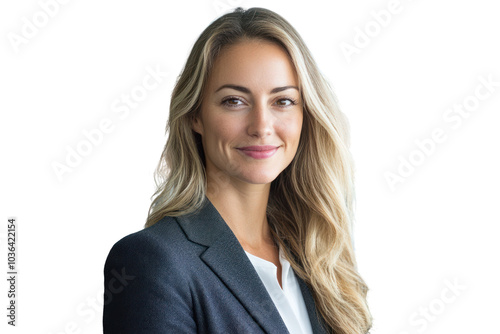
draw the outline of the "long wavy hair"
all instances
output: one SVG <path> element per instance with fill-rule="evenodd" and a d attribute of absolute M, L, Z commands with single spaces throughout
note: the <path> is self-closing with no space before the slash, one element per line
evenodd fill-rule
<path fill-rule="evenodd" d="M 239 7 L 232 12 L 221 16 L 204 30 L 195 43 L 173 91 L 166 131 L 169 135 L 155 173 L 156 190 L 149 210 L 145 227 L 151 226 L 166 216 L 178 216 L 193 212 L 202 206 L 208 190 L 203 151 L 199 135 L 192 130 L 192 120 L 200 111 L 202 94 L 214 62 L 221 49 L 246 39 L 266 40 L 281 46 L 287 53 L 296 69 L 303 102 L 304 122 L 297 152 L 292 162 L 271 184 L 267 213 L 269 224 L 273 235 L 282 248 L 294 271 L 311 287 L 317 307 L 331 333 L 354 334 L 367 333 L 371 327 L 372 320 L 366 300 L 367 286 L 358 273 L 351 239 L 352 233 L 354 190 L 353 162 L 348 147 L 348 125 L 329 84 L 321 74 L 307 47 L 297 32 L 284 18 L 269 10 L 261 8 L 252 8 L 245 10 Z"/>

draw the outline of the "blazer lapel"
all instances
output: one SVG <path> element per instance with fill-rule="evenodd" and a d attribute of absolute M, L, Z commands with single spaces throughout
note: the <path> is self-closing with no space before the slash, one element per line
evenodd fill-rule
<path fill-rule="evenodd" d="M 204 205 L 199 212 L 189 215 L 176 218 L 190 240 L 209 247 L 200 257 L 222 281 L 262 328 L 268 333 L 288 333 L 287 328 L 261 280 L 237 239 L 210 201 L 206 199 Z"/>

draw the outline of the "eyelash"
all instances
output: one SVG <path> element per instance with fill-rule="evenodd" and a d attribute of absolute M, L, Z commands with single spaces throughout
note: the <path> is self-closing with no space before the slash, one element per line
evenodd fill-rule
<path fill-rule="evenodd" d="M 238 105 L 234 105 L 228 104 L 228 101 L 233 100 L 237 100 L 241 102 L 245 102 L 240 98 L 235 96 L 229 96 L 222 100 L 221 105 L 228 106 L 226 107 L 233 108 L 240 106 Z M 286 100 L 288 100 L 292 103 L 289 105 L 281 106 L 277 106 L 280 108 L 284 108 L 292 106 L 297 105 L 297 100 L 289 97 L 281 97 L 283 98 L 278 98 L 277 101 Z"/>

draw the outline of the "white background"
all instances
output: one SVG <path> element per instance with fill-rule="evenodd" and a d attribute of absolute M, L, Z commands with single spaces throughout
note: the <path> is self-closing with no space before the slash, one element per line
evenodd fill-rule
<path fill-rule="evenodd" d="M 44 22 L 41 4 L 51 1 L 3 1 L 0 6 L 1 175 L 0 220 L 2 277 L 6 277 L 6 219 L 12 215 L 18 218 L 18 327 L 12 328 L 6 324 L 7 286 L 5 278 L 0 285 L 1 333 L 101 333 L 104 261 L 111 246 L 122 237 L 143 228 L 154 187 L 153 174 L 165 141 L 164 130 L 172 87 L 196 38 L 210 22 L 234 5 L 268 7 L 285 17 L 301 34 L 326 77 L 330 81 L 351 124 L 353 152 L 357 170 L 357 202 L 355 240 L 359 269 L 370 287 L 369 302 L 374 318 L 374 334 L 455 333 L 498 333 L 499 266 L 499 193 L 500 95 L 499 40 L 500 22 L 494 0 L 457 1 L 401 0 L 383 24 L 376 23 L 375 14 L 392 7 L 389 1 L 252 1 L 248 0 L 186 1 L 67 1 Z M 79 163 L 59 179 L 52 166 L 56 162 L 64 165 L 69 151 L 87 140 L 83 132 L 96 129 L 105 118 L 114 125 Z M 114 112 L 112 105 L 141 85 L 148 68 L 168 72 L 159 86 L 126 115 Z M 467 117 L 451 123 L 443 118 L 451 107 L 466 103 L 471 111 Z M 387 173 L 397 174 L 402 160 L 411 159 L 415 164 L 392 188 L 387 182 Z M 443 142 L 427 145 L 426 156 L 415 141 L 428 141 L 439 128 L 442 132 Z M 17 47 L 12 38 L 28 32 L 27 21 L 42 25 Z M 358 52 L 347 56 L 340 46 L 350 44 Z M 481 83 L 481 77 L 497 83 L 488 90 Z M 363 40 L 359 32 L 367 29 L 370 35 Z M 482 99 L 473 96 L 478 88 Z"/>

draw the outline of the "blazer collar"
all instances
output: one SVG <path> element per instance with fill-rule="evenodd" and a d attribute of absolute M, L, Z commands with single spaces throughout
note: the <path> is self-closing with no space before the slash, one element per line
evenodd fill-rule
<path fill-rule="evenodd" d="M 201 254 L 201 258 L 224 283 L 263 329 L 268 333 L 289 333 L 280 315 L 261 280 L 233 232 L 225 222 L 211 202 L 206 198 L 204 203 L 200 210 L 190 215 L 175 217 L 190 241 L 209 247 Z M 320 318 L 317 314 L 313 297 L 305 282 L 297 276 L 314 333 L 326 333 L 322 327 Z"/>

